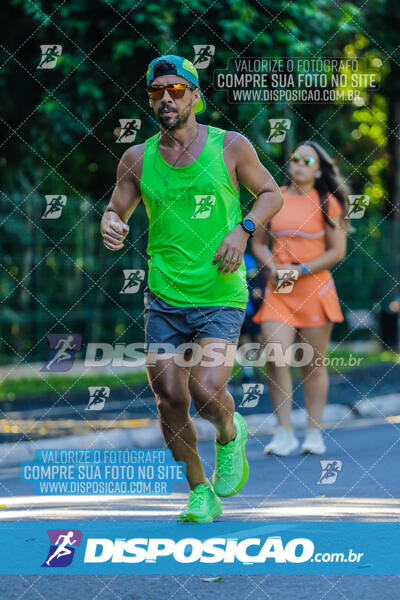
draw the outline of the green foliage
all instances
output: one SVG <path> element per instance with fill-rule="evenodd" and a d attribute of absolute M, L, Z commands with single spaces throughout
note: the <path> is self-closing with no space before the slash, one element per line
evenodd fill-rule
<path fill-rule="evenodd" d="M 37 397 L 54 396 L 68 392 L 75 392 L 81 390 L 87 390 L 89 386 L 108 385 L 115 387 L 118 381 L 121 387 L 147 383 L 147 377 L 145 371 L 121 375 L 116 378 L 115 375 L 104 374 L 96 375 L 87 375 L 80 377 L 69 377 L 61 374 L 50 376 L 43 378 L 31 377 L 13 378 L 7 379 L 0 383 L 0 402 L 5 401 L 11 402 L 21 397 Z"/>
<path fill-rule="evenodd" d="M 87 341 L 98 338 L 113 342 L 125 330 L 127 338 L 140 338 L 143 332 L 132 317 L 140 317 L 142 309 L 139 297 L 121 305 L 119 290 L 121 268 L 146 267 L 145 234 L 135 244 L 133 235 L 125 251 L 116 258 L 103 249 L 97 232 L 101 215 L 111 195 L 117 164 L 126 146 L 114 142 L 120 118 L 135 117 L 143 122 L 136 141 L 140 143 L 158 129 L 144 92 L 147 63 L 161 53 L 178 53 L 193 59 L 193 44 L 213 43 L 217 50 L 210 68 L 200 72 L 201 84 L 207 98 L 208 110 L 199 120 L 224 128 L 239 130 L 253 141 L 263 162 L 281 184 L 288 147 L 266 143 L 268 118 L 285 115 L 292 119 L 290 144 L 308 136 L 321 142 L 337 160 L 355 193 L 371 193 L 373 216 L 381 216 L 388 186 L 386 145 L 387 98 L 399 84 L 391 79 L 393 60 L 397 59 L 398 11 L 393 2 L 380 0 L 360 6 L 355 2 L 333 4 L 328 0 L 305 1 L 265 0 L 190 0 L 162 0 L 151 2 L 71 0 L 59 5 L 43 0 L 8 0 L 3 6 L 3 49 L 1 55 L 0 85 L 2 89 L 2 145 L 0 164 L 3 185 L 0 200 L 2 268 L 0 290 L 7 298 L 2 314 L 4 362 L 27 353 L 30 360 L 42 358 L 47 354 L 46 332 L 71 328 L 84 333 Z M 213 92 L 213 68 L 224 68 L 232 56 L 267 57 L 322 57 L 353 55 L 364 57 L 371 64 L 378 59 L 382 61 L 382 80 L 379 92 L 365 95 L 364 106 L 308 105 L 230 105 L 224 94 Z M 45 194 L 66 194 L 69 200 L 61 221 L 41 221 Z M 41 44 L 59 43 L 63 48 L 62 57 L 54 70 L 37 70 Z M 135 213 L 133 229 L 146 231 L 144 211 Z M 251 199 L 243 193 L 244 206 Z"/>
<path fill-rule="evenodd" d="M 124 390 L 128 387 L 148 383 L 146 372 L 142 371 L 123 374 L 117 376 L 104 373 L 96 375 L 84 375 L 80 377 L 71 377 L 60 374 L 40 379 L 36 377 L 10 378 L 0 383 L 0 403 L 5 401 L 10 402 L 22 397 L 33 398 L 40 396 L 42 400 L 46 396 L 51 397 L 60 394 L 87 390 L 89 386 L 112 386 L 115 393 L 117 386 Z M 350 357 L 359 359 L 362 366 L 379 364 L 381 362 L 387 362 L 400 363 L 400 355 L 389 351 L 368 353 L 337 350 L 327 352 L 328 358 L 340 359 L 340 370 L 345 371 L 354 367 L 342 366 L 341 361 L 345 365 L 349 363 Z M 233 380 L 241 380 L 242 374 L 242 368 L 239 363 L 235 363 L 232 373 Z M 327 366 L 333 374 L 337 374 L 337 366 Z M 292 368 L 294 376 L 300 376 L 300 369 Z M 260 368 L 259 372 L 265 372 L 265 368 Z"/>

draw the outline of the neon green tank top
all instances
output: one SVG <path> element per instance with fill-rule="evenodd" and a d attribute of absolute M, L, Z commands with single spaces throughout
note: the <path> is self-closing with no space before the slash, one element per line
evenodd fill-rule
<path fill-rule="evenodd" d="M 208 135 L 205 146 L 197 159 L 188 166 L 172 168 L 162 157 L 158 148 L 159 133 L 146 140 L 140 186 L 142 197 L 149 220 L 149 232 L 147 252 L 149 256 L 148 286 L 155 295 L 173 306 L 210 306 L 214 305 L 245 308 L 248 297 L 244 260 L 236 272 L 224 274 L 217 271 L 218 265 L 212 265 L 214 255 L 224 236 L 242 220 L 238 191 L 232 183 L 223 158 L 223 142 L 225 131 L 208 125 Z M 168 180 L 168 185 L 164 185 L 164 179 Z"/>

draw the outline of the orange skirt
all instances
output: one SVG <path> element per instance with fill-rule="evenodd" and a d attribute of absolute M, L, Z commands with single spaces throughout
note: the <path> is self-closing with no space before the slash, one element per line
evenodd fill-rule
<path fill-rule="evenodd" d="M 330 271 L 325 270 L 314 274 L 306 275 L 295 281 L 293 287 L 289 293 L 274 293 L 276 287 L 272 282 L 268 281 L 262 305 L 253 318 L 257 324 L 267 320 L 285 322 L 297 328 L 312 327 L 323 325 L 328 321 L 339 322 L 345 321 L 339 302 L 334 282 Z"/>

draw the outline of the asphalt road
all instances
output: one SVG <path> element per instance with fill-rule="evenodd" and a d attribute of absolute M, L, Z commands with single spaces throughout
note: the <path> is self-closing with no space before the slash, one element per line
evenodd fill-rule
<path fill-rule="evenodd" d="M 400 418 L 390 418 L 377 424 L 369 420 L 356 420 L 347 426 L 328 428 L 324 434 L 328 450 L 323 457 L 295 454 L 288 457 L 264 456 L 263 451 L 264 445 L 270 440 L 269 436 L 251 437 L 248 442 L 247 453 L 250 466 L 250 477 L 242 492 L 232 498 L 224 500 L 224 512 L 220 519 L 237 520 L 272 520 L 286 519 L 319 520 L 323 519 L 378 520 L 397 520 L 400 516 L 400 480 L 398 476 L 400 457 Z M 0 520 L 72 519 L 173 520 L 187 500 L 187 483 L 176 483 L 172 496 L 156 497 L 90 496 L 35 496 L 33 483 L 20 481 L 18 468 L 1 468 L 0 473 L 0 505 L 6 505 L 0 511 Z M 321 474 L 320 458 L 342 461 L 342 468 L 334 484 L 317 484 Z M 214 466 L 214 448 L 211 440 L 198 444 L 207 476 L 211 477 Z M 298 434 L 300 442 L 304 434 Z"/>
<path fill-rule="evenodd" d="M 35 575 L 13 576 L 2 575 L 0 579 L 0 597 L 5 600 L 69 600 L 73 598 L 83 598 L 90 600 L 254 600 L 398 600 L 400 596 L 400 576 L 346 575 L 272 575 L 262 576 L 234 575 L 225 576 L 217 583 L 204 582 L 202 577 L 195 575 L 168 576 L 116 575 L 89 576 L 81 575 L 70 576 L 58 575 Z"/>
<path fill-rule="evenodd" d="M 398 520 L 400 516 L 400 480 L 398 476 L 400 453 L 400 422 L 375 423 L 360 421 L 347 427 L 329 429 L 325 433 L 329 452 L 323 457 L 294 455 L 286 458 L 264 456 L 263 447 L 270 437 L 250 438 L 248 445 L 250 475 L 248 483 L 240 494 L 224 501 L 224 514 L 218 519 L 231 520 L 289 521 L 294 520 L 360 521 Z M 0 576 L 0 598 L 8 600 L 37 599 L 44 600 L 66 600 L 77 596 L 95 600 L 137 600 L 178 600 L 229 597 L 233 599 L 338 600 L 373 599 L 398 600 L 400 596 L 400 576 L 346 575 L 275 575 L 261 576 L 235 575 L 223 576 L 220 582 L 205 582 L 202 575 L 178 576 L 107 575 L 97 576 L 46 575 Z M 187 495 L 186 485 L 178 483 L 172 496 L 147 498 L 99 497 L 42 497 L 33 495 L 33 485 L 19 481 L 18 469 L 0 469 L 0 505 L 6 505 L 0 511 L 0 520 L 121 520 L 174 520 L 186 501 Z M 333 485 L 317 484 L 321 473 L 320 458 L 342 460 L 342 469 Z M 207 475 L 211 475 L 214 462 L 213 442 L 201 442 L 200 449 Z"/>
<path fill-rule="evenodd" d="M 82 434 L 114 427 L 132 427 L 131 419 L 158 419 L 155 400 L 149 385 L 135 385 L 112 389 L 110 397 L 105 403 L 102 410 L 86 410 L 89 398 L 87 390 L 74 391 L 42 397 L 20 397 L 12 402 L 2 401 L 0 408 L 0 442 L 10 442 L 34 440 L 44 437 L 55 437 L 72 434 Z M 342 404 L 353 407 L 366 398 L 400 393 L 400 364 L 387 362 L 360 368 L 340 371 L 336 370 L 330 374 L 330 382 L 328 404 Z M 243 388 L 234 381 L 228 386 L 235 399 L 236 408 L 245 416 L 273 412 L 265 380 L 255 380 L 264 385 L 264 390 L 259 396 L 258 405 L 249 407 L 243 406 Z M 301 380 L 294 379 L 293 409 L 304 408 Z M 196 412 L 192 402 L 191 411 L 192 416 Z"/>

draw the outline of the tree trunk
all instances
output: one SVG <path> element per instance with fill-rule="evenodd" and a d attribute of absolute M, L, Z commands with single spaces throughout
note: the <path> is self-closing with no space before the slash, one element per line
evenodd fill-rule
<path fill-rule="evenodd" d="M 394 221 L 400 221 L 400 152 L 399 133 L 400 111 L 400 101 L 396 89 L 388 89 L 388 140 L 387 144 L 389 157 L 388 176 L 388 196 L 385 208 L 385 216 Z M 393 61 L 391 61 L 391 79 L 398 82 L 400 75 L 400 67 Z"/>

